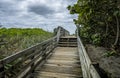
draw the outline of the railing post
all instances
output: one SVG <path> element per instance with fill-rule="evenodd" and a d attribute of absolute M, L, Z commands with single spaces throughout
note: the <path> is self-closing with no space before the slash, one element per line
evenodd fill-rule
<path fill-rule="evenodd" d="M 61 35 L 60 30 L 61 32 L 61 28 L 59 27 L 58 26 L 57 38 L 57 44 L 59 41 L 59 39 Z"/>
<path fill-rule="evenodd" d="M 69 32 L 65 29 L 59 26 L 57 29 L 57 43 L 58 43 L 61 36 L 65 36 L 69 35 Z"/>
<path fill-rule="evenodd" d="M 0 72 L 3 72 L 4 72 L 4 73 L 1 74 L 0 77 L 1 78 L 5 78 L 5 72 L 4 71 L 5 69 L 4 65 L 2 64 L 4 63 L 0 63 Z"/>
<path fill-rule="evenodd" d="M 31 75 L 30 78 L 34 78 L 34 74 L 35 70 L 34 69 L 31 71 Z M 32 65 L 31 66 L 31 70 L 33 66 L 34 67 L 34 63 L 35 65 L 34 61 Z M 32 56 L 31 59 L 32 60 L 36 57 L 34 56 Z M 35 52 L 35 50 L 32 51 Z"/>

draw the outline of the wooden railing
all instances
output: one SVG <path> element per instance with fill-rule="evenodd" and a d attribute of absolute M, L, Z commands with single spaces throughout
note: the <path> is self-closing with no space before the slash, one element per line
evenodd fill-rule
<path fill-rule="evenodd" d="M 77 40 L 78 46 L 79 56 L 81 64 L 82 72 L 83 74 L 83 78 L 101 78 L 100 74 L 98 72 L 95 67 L 96 64 L 97 66 L 97 63 L 93 63 L 89 57 L 88 54 L 85 49 L 80 38 L 78 34 L 78 31 L 77 33 Z"/>
<path fill-rule="evenodd" d="M 59 27 L 58 30 L 57 35 L 54 37 L 50 39 L 38 44 L 28 48 L 22 51 L 16 53 L 12 55 L 1 60 L 0 61 L 0 78 L 26 78 L 26 77 L 29 73 L 34 72 L 34 69 L 39 65 L 43 65 L 48 57 L 52 55 L 52 51 L 57 45 L 57 44 L 59 41 L 60 36 L 64 35 L 62 34 L 65 34 L 60 32 L 64 30 L 65 33 L 65 30 L 61 27 Z"/>
<path fill-rule="evenodd" d="M 61 32 L 61 36 L 65 36 L 70 35 L 69 31 L 68 31 L 62 27 L 58 26 L 60 27 L 54 29 L 54 32 L 59 31 L 59 29 L 61 29 L 60 34 Z"/>

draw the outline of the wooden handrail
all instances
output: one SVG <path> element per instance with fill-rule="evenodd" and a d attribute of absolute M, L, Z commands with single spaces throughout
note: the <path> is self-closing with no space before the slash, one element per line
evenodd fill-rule
<path fill-rule="evenodd" d="M 12 55 L 0 60 L 0 78 L 25 78 L 30 72 L 35 71 L 33 70 L 37 67 L 36 66 L 40 64 L 43 65 L 48 57 L 52 55 L 52 51 L 57 45 L 59 41 L 60 35 L 61 37 L 64 33 L 65 32 L 67 31 L 61 27 L 59 27 L 57 32 L 56 36 L 55 36 L 52 38 L 37 44 L 22 51 L 16 53 Z M 64 32 L 60 32 L 63 31 L 64 31 Z"/>
<path fill-rule="evenodd" d="M 77 33 L 77 40 L 78 46 L 79 56 L 81 64 L 83 76 L 83 78 L 101 78 L 101 77 L 97 70 L 95 69 L 94 65 L 88 55 L 84 47 L 80 38 L 78 34 L 78 30 Z"/>
<path fill-rule="evenodd" d="M 60 27 L 54 29 L 55 34 L 57 30 L 58 31 L 61 31 L 58 33 L 57 34 L 61 33 L 60 34 L 60 36 L 65 36 L 70 35 L 69 31 L 68 31 L 62 27 L 58 26 Z"/>
<path fill-rule="evenodd" d="M 57 36 L 56 36 L 52 38 L 43 42 L 33 46 L 24 50 L 14 54 L 1 60 L 0 61 L 0 70 L 1 68 L 0 74 L 0 78 L 14 78 L 14 77 L 16 78 L 21 77 L 19 78 L 25 77 L 23 76 L 27 74 L 27 72 L 32 71 L 33 71 L 33 67 L 35 67 L 40 61 L 46 61 L 44 60 L 48 58 L 46 57 L 53 53 L 50 52 L 56 47 L 57 42 L 56 38 L 57 40 Z M 26 72 L 24 71 L 27 70 Z"/>
<path fill-rule="evenodd" d="M 61 28 L 59 28 L 57 34 L 57 42 L 59 42 L 59 37 L 60 39 L 61 33 L 60 35 Z"/>

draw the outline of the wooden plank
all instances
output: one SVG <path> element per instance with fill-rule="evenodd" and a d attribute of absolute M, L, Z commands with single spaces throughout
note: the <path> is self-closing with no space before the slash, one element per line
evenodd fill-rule
<path fill-rule="evenodd" d="M 39 70 L 48 72 L 52 72 L 56 73 L 54 72 L 60 73 L 73 74 L 80 75 L 81 71 L 81 68 L 79 67 L 75 67 L 65 66 L 63 67 L 62 65 L 56 66 L 48 66 L 50 65 L 46 66 L 45 65 L 42 67 L 43 68 Z M 37 71 L 38 71 L 38 70 L 37 69 Z"/>
<path fill-rule="evenodd" d="M 59 56 L 52 56 L 50 59 L 62 60 L 66 60 L 75 61 L 80 59 L 75 56 L 74 57 L 72 56 L 73 57 L 67 56 L 63 56 L 59 55 L 61 56 L 57 55 Z"/>
<path fill-rule="evenodd" d="M 71 74 L 60 73 L 54 72 L 56 73 L 50 72 L 40 72 L 36 78 L 82 78 L 82 76 L 75 75 Z"/>
<path fill-rule="evenodd" d="M 54 66 L 58 67 L 56 66 L 65 67 L 77 67 L 81 68 L 80 64 L 75 64 L 77 65 L 73 64 L 75 65 L 70 65 L 60 64 L 62 65 L 58 64 L 51 64 L 47 63 L 43 65 L 48 66 Z"/>
<path fill-rule="evenodd" d="M 80 36 L 77 37 L 78 41 L 78 49 L 80 58 L 81 64 L 83 75 L 84 78 L 101 78 L 99 74 L 92 64 L 92 63 L 83 45 L 79 37 Z"/>
<path fill-rule="evenodd" d="M 80 64 L 77 53 L 77 48 L 72 48 L 68 47 L 70 48 L 66 47 L 68 48 L 61 47 L 57 47 L 54 51 L 53 55 L 51 56 L 53 57 L 49 57 L 51 58 L 47 60 L 46 64 L 43 64 L 45 65 L 41 68 L 42 67 L 37 67 L 36 71 L 35 72 L 38 78 L 43 78 L 41 77 L 45 78 L 43 77 L 47 78 L 45 77 L 52 78 L 78 78 L 76 77 L 81 78 L 82 75 L 81 70 Z M 41 74 L 41 72 L 47 72 L 47 74 Z M 63 56 L 64 58 L 64 59 L 59 57 L 59 56 Z M 70 57 L 73 59 L 71 61 Z M 66 58 L 66 56 L 69 57 L 69 58 Z M 67 74 L 66 76 L 63 74 Z M 72 58 L 73 57 L 74 55 L 74 58 Z M 51 77 L 50 75 L 51 73 Z"/>
<path fill-rule="evenodd" d="M 77 42 L 59 42 L 59 44 L 64 44 L 62 43 L 67 44 L 77 44 Z"/>

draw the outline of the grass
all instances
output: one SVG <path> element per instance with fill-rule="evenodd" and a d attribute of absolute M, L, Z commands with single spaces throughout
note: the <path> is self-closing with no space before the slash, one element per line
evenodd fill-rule
<path fill-rule="evenodd" d="M 31 46 L 37 44 L 35 43 L 39 43 L 47 39 L 48 39 L 53 36 L 53 33 L 45 31 L 45 30 L 37 28 L 31 28 L 33 29 L 29 28 L 24 29 L 18 28 L 8 28 L 10 29 L 5 28 L 1 28 L 0 31 L 0 43 L 4 43 L 5 44 L 1 44 L 0 47 L 0 55 L 1 53 L 0 58 L 1 59 L 15 53 Z"/>

